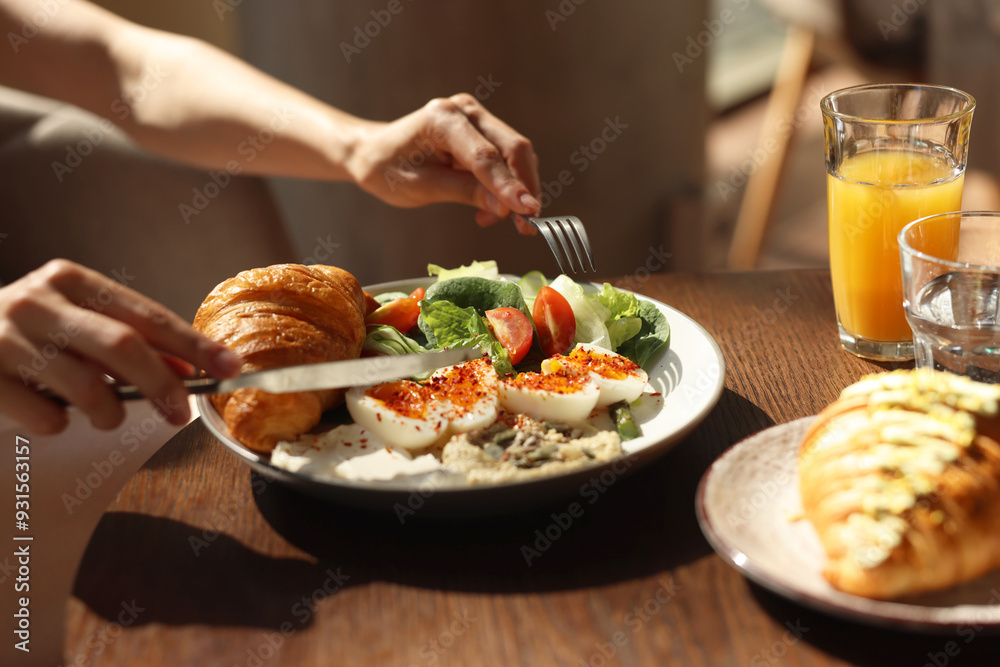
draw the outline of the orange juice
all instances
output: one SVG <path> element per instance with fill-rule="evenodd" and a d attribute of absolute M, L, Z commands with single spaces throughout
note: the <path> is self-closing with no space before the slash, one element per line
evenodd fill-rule
<path fill-rule="evenodd" d="M 945 161 L 928 155 L 901 151 L 871 151 L 844 159 L 838 176 L 828 175 L 828 215 L 831 275 L 836 309 L 841 326 L 850 334 L 874 341 L 897 342 L 911 340 L 912 333 L 904 316 L 899 253 L 897 237 L 903 226 L 917 218 L 961 209 L 964 176 Z"/>

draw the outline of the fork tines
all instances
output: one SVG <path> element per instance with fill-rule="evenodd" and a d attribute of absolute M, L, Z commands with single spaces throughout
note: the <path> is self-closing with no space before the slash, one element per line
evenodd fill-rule
<path fill-rule="evenodd" d="M 527 218 L 528 222 L 534 225 L 542 234 L 554 255 L 561 270 L 564 274 L 587 271 L 587 264 L 592 272 L 596 270 L 591 247 L 584 225 L 576 216 L 559 216 L 546 218 Z"/>

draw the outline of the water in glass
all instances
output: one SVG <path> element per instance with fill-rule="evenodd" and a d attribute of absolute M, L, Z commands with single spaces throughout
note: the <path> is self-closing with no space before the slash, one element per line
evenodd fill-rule
<path fill-rule="evenodd" d="M 951 371 L 985 382 L 1000 382 L 1000 284 L 1000 273 L 954 272 L 942 275 L 929 282 L 920 290 L 916 304 L 906 304 L 906 316 L 914 335 L 916 366 Z"/>

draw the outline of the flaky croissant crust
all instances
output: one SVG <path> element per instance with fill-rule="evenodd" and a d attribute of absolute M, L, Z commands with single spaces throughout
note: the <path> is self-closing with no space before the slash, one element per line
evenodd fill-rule
<path fill-rule="evenodd" d="M 243 373 L 292 365 L 358 358 L 365 338 L 366 295 L 353 275 L 336 267 L 315 265 L 281 264 L 245 271 L 219 284 L 205 299 L 194 318 L 195 328 L 238 353 L 244 360 Z M 253 450 L 268 452 L 281 440 L 291 440 L 314 427 L 323 412 L 343 400 L 344 390 L 273 394 L 254 389 L 243 389 L 230 394 L 214 396 L 212 400 L 234 436 Z"/>
<path fill-rule="evenodd" d="M 997 414 L 1000 388 L 930 371 L 899 371 L 866 378 L 819 414 L 804 438 L 799 453 L 799 481 L 804 513 L 816 529 L 828 558 L 823 575 L 835 588 L 857 595 L 884 600 L 944 588 L 975 578 L 1000 565 L 1000 418 Z"/>

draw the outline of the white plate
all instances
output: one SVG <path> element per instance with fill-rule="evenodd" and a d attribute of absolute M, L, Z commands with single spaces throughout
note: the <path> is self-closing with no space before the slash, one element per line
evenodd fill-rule
<path fill-rule="evenodd" d="M 664 405 L 641 425 L 643 436 L 623 443 L 626 456 L 594 467 L 559 476 L 503 485 L 448 488 L 435 488 L 409 480 L 400 480 L 393 483 L 322 479 L 277 468 L 270 464 L 267 457 L 251 451 L 230 435 L 225 424 L 206 396 L 199 396 L 197 403 L 204 424 L 225 446 L 260 474 L 289 484 L 304 492 L 326 499 L 367 507 L 379 511 L 389 510 L 408 515 L 410 509 L 425 515 L 448 515 L 457 516 L 504 512 L 542 504 L 580 493 L 582 486 L 597 475 L 623 475 L 632 472 L 669 449 L 686 435 L 708 415 L 720 397 L 725 380 L 725 364 L 718 344 L 699 324 L 679 311 L 657 301 L 638 295 L 636 296 L 655 305 L 665 316 L 671 328 L 670 347 L 657 357 L 649 370 L 649 380 Z M 428 286 L 432 280 L 427 278 L 384 283 L 365 288 L 371 295 L 392 291 L 409 292 L 419 286 Z"/>
<path fill-rule="evenodd" d="M 703 533 L 718 553 L 751 580 L 791 600 L 831 614 L 871 624 L 911 630 L 951 632 L 962 626 L 1000 629 L 1000 570 L 971 582 L 945 591 L 909 597 L 902 601 L 882 601 L 868 599 L 837 591 L 820 574 L 826 557 L 810 522 L 801 519 L 801 503 L 798 490 L 797 453 L 800 442 L 813 416 L 767 429 L 736 444 L 716 460 L 701 479 L 696 499 L 696 511 Z"/>

